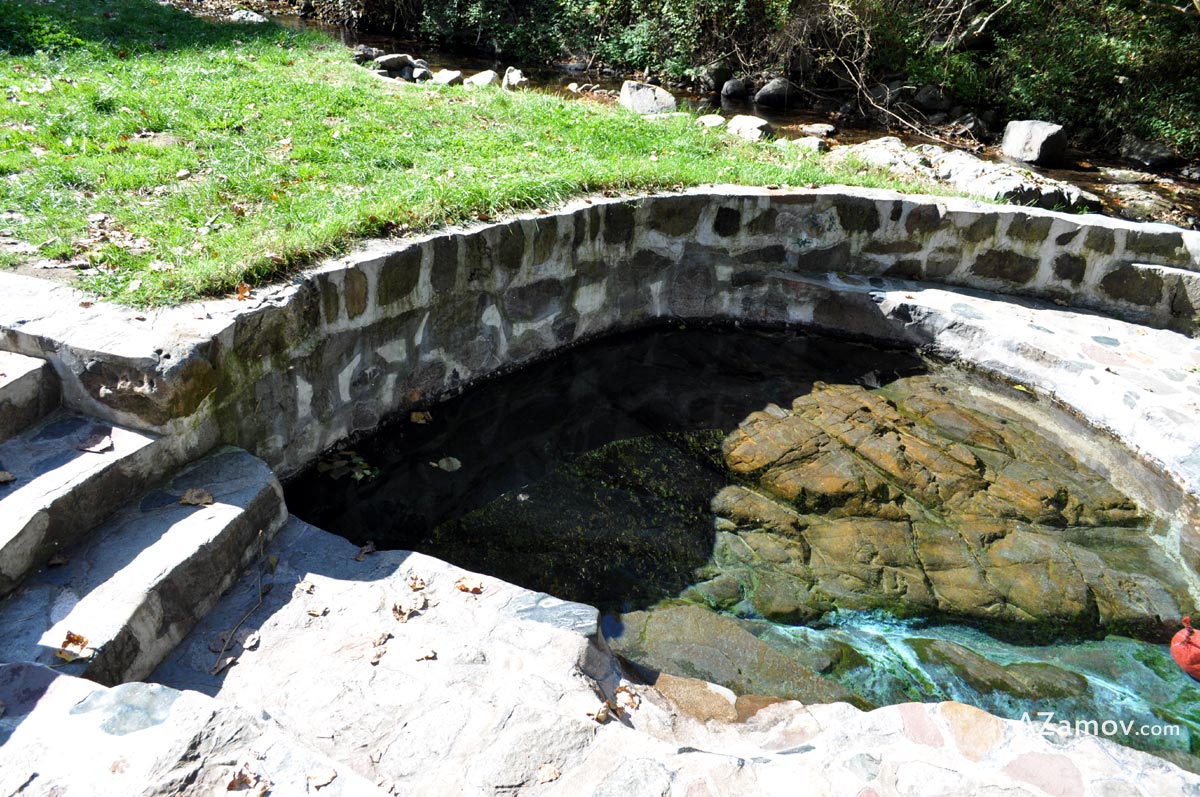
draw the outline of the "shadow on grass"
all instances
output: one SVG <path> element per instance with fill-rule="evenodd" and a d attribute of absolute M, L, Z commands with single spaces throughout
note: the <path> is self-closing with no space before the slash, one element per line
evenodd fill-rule
<path fill-rule="evenodd" d="M 166 51 L 233 47 L 254 40 L 286 40 L 296 35 L 273 23 L 233 23 L 205 19 L 153 0 L 125 0 L 119 3 L 100 0 L 73 0 L 50 5 L 34 0 L 0 0 L 0 55 L 26 55 L 41 51 L 57 56 L 75 52 L 89 52 L 98 56 L 130 57 Z"/>

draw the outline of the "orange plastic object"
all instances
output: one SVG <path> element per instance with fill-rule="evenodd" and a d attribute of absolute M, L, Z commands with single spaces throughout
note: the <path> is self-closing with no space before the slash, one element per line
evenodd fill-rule
<path fill-rule="evenodd" d="M 1182 621 L 1184 627 L 1173 637 L 1170 648 L 1171 655 L 1178 665 L 1194 679 L 1200 680 L 1200 633 L 1193 629 L 1189 617 L 1184 617 Z"/>

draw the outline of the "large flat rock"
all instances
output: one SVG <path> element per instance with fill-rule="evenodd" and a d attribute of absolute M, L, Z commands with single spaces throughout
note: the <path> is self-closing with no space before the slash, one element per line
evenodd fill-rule
<path fill-rule="evenodd" d="M 183 692 L 154 684 L 132 683 L 110 688 L 33 664 L 0 665 L 0 794 L 117 797 L 160 795 L 210 797 L 214 794 L 265 794 L 254 789 L 265 784 L 276 795 L 381 795 L 385 793 L 347 768 L 298 743 L 267 718 L 193 692 Z"/>
<path fill-rule="evenodd" d="M 248 575 L 154 674 L 153 679 L 174 688 L 194 689 L 248 710 L 264 710 L 301 744 L 397 794 L 740 795 L 791 793 L 802 783 L 809 794 L 1034 794 L 1189 793 L 1200 788 L 1200 779 L 1160 759 L 1088 735 L 1049 736 L 1034 724 L 1003 720 L 960 703 L 908 704 L 864 712 L 844 703 L 807 705 L 770 698 L 738 698 L 726 689 L 688 678 L 659 677 L 655 686 L 627 681 L 596 633 L 596 611 L 482 576 L 479 594 L 457 589 L 458 579 L 473 575 L 421 554 L 397 551 L 358 555 L 352 544 L 293 519 L 267 550 L 275 569 L 262 577 L 273 587 L 264 595 L 257 573 Z M 213 676 L 213 641 L 242 621 L 260 637 L 253 649 L 235 648 L 237 662 Z M 626 706 L 618 718 L 600 724 L 592 718 L 606 697 Z M 428 604 L 401 622 L 392 611 L 420 593 Z"/>
<path fill-rule="evenodd" d="M 28 574 L 48 561 L 54 554 L 82 539 L 89 530 L 158 478 L 161 471 L 173 467 L 172 455 L 162 438 L 60 410 L 0 446 L 0 471 L 8 471 L 14 479 L 0 487 L 0 597 L 15 588 Z"/>
<path fill-rule="evenodd" d="M 66 671 L 110 685 L 147 676 L 219 598 L 255 554 L 286 520 L 281 488 L 266 464 L 239 449 L 223 449 L 188 467 L 98 528 L 81 544 L 60 550 L 66 563 L 40 571 L 25 581 L 21 590 L 0 604 L 0 662 L 34 662 L 64 666 Z M 70 633 L 86 638 L 95 655 L 65 665 L 57 653 Z M 205 490 L 213 499 L 210 505 L 183 505 L 180 500 L 191 489 Z"/>

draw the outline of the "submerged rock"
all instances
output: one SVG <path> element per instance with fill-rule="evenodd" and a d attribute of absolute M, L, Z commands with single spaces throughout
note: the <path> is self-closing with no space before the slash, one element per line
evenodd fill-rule
<path fill-rule="evenodd" d="M 974 410 L 954 388 L 928 377 L 915 377 L 876 393 L 857 386 L 817 385 L 810 394 L 796 399 L 791 408 L 754 413 L 722 444 L 726 464 L 743 482 L 724 488 L 713 500 L 713 511 L 721 518 L 711 580 L 696 589 L 710 605 L 788 622 L 810 621 L 833 609 L 886 609 L 901 615 L 936 615 L 985 623 L 1002 630 L 1055 633 L 1068 629 L 1086 635 L 1116 630 L 1156 637 L 1165 619 L 1178 616 L 1190 599 L 1182 574 L 1146 530 L 1147 522 L 1132 501 L 998 404 L 973 396 Z M 741 586 L 735 596 L 730 588 L 731 578 Z"/>
<path fill-rule="evenodd" d="M 825 678 L 799 661 L 766 645 L 732 618 L 716 615 L 701 606 L 675 606 L 625 614 L 618 618 L 606 618 L 603 631 L 611 649 L 623 658 L 635 662 L 642 671 L 665 672 L 722 684 L 740 695 L 766 695 L 809 703 L 844 701 L 857 703 L 862 707 L 864 702 L 836 682 Z"/>

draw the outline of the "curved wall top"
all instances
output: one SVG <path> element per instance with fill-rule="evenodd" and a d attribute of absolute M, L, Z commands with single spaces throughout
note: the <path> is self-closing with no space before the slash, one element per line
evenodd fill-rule
<path fill-rule="evenodd" d="M 1193 334 L 1200 301 L 1200 232 L 970 201 L 841 188 L 794 191 L 711 185 L 681 193 L 626 199 L 576 201 L 561 209 L 415 239 L 373 242 L 281 285 L 258 290 L 251 301 L 218 300 L 147 314 L 109 305 L 80 306 L 77 292 L 46 282 L 0 273 L 0 347 L 50 359 L 63 379 L 65 402 L 97 416 L 173 435 L 180 449 L 195 454 L 222 440 L 256 452 L 286 477 L 340 438 L 375 426 L 388 414 L 430 400 L 489 373 L 536 358 L 582 338 L 667 318 L 739 320 L 803 325 L 905 345 L 926 345 L 1031 384 L 1053 380 L 1049 367 L 1062 360 L 1055 343 L 1021 342 L 1008 324 L 1012 346 L 988 354 L 1006 319 L 981 320 L 953 309 L 970 305 L 969 294 L 935 289 L 956 286 L 1055 302 L 1045 312 L 1099 326 L 1120 323 L 1056 308 L 1060 304 L 1134 322 L 1185 367 L 1196 348 L 1188 338 L 1159 329 Z M 1200 446 L 1200 432 L 1157 442 L 1136 439 L 1165 416 L 1140 404 L 1119 418 L 1081 392 L 1073 399 L 1060 384 L 1044 386 L 1087 416 L 1110 428 L 1200 493 L 1200 463 L 1186 457 Z"/>

